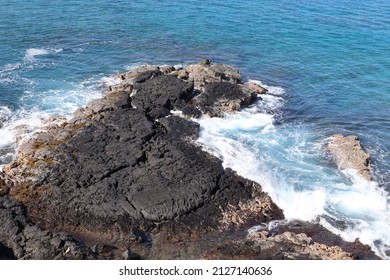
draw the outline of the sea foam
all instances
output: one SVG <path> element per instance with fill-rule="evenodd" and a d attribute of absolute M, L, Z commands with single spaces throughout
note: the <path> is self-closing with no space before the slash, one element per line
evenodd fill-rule
<path fill-rule="evenodd" d="M 54 89 L 38 92 L 32 89 L 26 92 L 20 100 L 21 107 L 14 109 L 4 106 L 0 106 L 0 119 L 1 123 L 0 134 L 0 166 L 9 162 L 15 158 L 19 143 L 27 140 L 39 131 L 43 131 L 48 124 L 47 119 L 53 116 L 60 116 L 65 118 L 58 118 L 63 121 L 71 118 L 74 111 L 93 100 L 101 97 L 103 93 L 102 88 L 108 80 L 101 77 L 93 77 L 78 83 L 72 83 L 62 84 L 62 88 Z"/>
<path fill-rule="evenodd" d="M 32 60 L 37 56 L 46 55 L 50 53 L 49 50 L 45 49 L 44 49 L 31 48 L 26 50 L 25 57 L 26 60 Z"/>
<path fill-rule="evenodd" d="M 27 49 L 24 56 L 25 60 L 31 61 L 35 59 L 37 55 L 38 56 L 47 55 L 53 53 L 59 53 L 63 51 L 63 49 L 61 48 L 52 48 L 48 49 L 44 48 L 29 48 L 31 49 Z"/>
<path fill-rule="evenodd" d="M 254 106 L 221 118 L 202 118 L 198 120 L 201 130 L 197 142 L 206 150 L 223 160 L 223 166 L 233 169 L 240 175 L 255 181 L 262 186 L 264 191 L 268 192 L 277 205 L 283 209 L 286 219 L 299 219 L 307 221 L 317 221 L 333 232 L 341 235 L 345 240 L 353 242 L 357 237 L 365 244 L 370 245 L 377 255 L 383 258 L 389 258 L 385 252 L 387 247 L 390 243 L 390 222 L 389 195 L 375 182 L 369 182 L 360 177 L 355 170 L 340 171 L 326 157 L 321 147 L 324 136 L 304 125 L 284 124 L 278 126 L 274 124 L 275 116 L 284 104 L 283 97 L 284 91 L 276 87 L 272 88 L 268 87 L 270 95 L 264 95 Z"/>

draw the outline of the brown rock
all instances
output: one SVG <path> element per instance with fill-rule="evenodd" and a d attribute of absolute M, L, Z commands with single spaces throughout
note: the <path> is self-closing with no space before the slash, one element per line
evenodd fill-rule
<path fill-rule="evenodd" d="M 313 240 L 304 233 L 297 234 L 290 232 L 285 232 L 275 236 L 269 236 L 269 232 L 265 231 L 250 233 L 245 239 L 237 239 L 231 238 L 229 241 L 225 240 L 217 246 L 210 244 L 208 248 L 203 252 L 202 259 L 209 259 L 285 259 L 294 260 L 301 259 L 316 260 L 320 259 L 325 260 L 333 259 L 344 260 L 349 260 L 353 259 L 353 255 L 345 252 L 339 247 L 335 246 L 329 246 L 311 241 Z"/>
<path fill-rule="evenodd" d="M 269 196 L 255 196 L 254 199 L 243 202 L 241 202 L 236 206 L 230 205 L 227 211 L 222 211 L 222 222 L 223 228 L 238 227 L 244 225 L 257 224 L 262 220 L 261 217 L 273 217 L 273 219 L 283 218 L 283 213 L 274 203 Z"/>
<path fill-rule="evenodd" d="M 342 249 L 341 250 L 347 253 L 355 259 L 381 259 L 371 250 L 370 246 L 362 244 L 358 239 L 353 242 L 348 242 L 344 240 L 338 235 L 331 232 L 319 224 L 311 223 L 298 220 L 291 220 L 287 223 L 281 223 L 271 230 L 270 235 L 275 236 L 288 232 L 298 234 L 304 234 L 311 238 L 314 244 L 321 244 L 325 245 L 329 248 L 337 247 Z M 320 246 L 318 245 L 320 249 L 321 248 L 326 248 Z"/>
<path fill-rule="evenodd" d="M 268 92 L 268 90 L 256 83 L 252 82 L 247 82 L 245 85 L 252 91 L 256 92 L 258 94 L 264 94 Z"/>
<path fill-rule="evenodd" d="M 354 135 L 345 136 L 338 134 L 330 136 L 331 140 L 327 146 L 327 149 L 331 154 L 333 158 L 339 169 L 343 170 L 351 168 L 356 170 L 364 179 L 369 180 L 373 179 L 372 175 L 373 171 L 371 167 L 371 158 L 370 154 L 365 152 L 362 147 L 358 137 Z"/>
<path fill-rule="evenodd" d="M 189 79 L 189 74 L 186 70 L 182 69 L 177 69 L 179 70 L 175 70 L 169 73 L 169 75 L 173 75 L 180 79 L 187 80 Z"/>
<path fill-rule="evenodd" d="M 189 79 L 194 81 L 194 85 L 197 90 L 203 91 L 206 84 L 220 82 L 228 82 L 234 84 L 241 83 L 241 76 L 237 69 L 227 65 L 223 64 L 214 64 L 207 60 L 202 60 L 200 63 L 192 65 L 187 66 L 185 70 L 189 73 Z"/>

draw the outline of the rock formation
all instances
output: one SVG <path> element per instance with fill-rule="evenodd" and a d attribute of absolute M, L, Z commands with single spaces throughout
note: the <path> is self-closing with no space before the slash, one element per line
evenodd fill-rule
<path fill-rule="evenodd" d="M 143 67 L 116 76 L 121 82 L 109 88 L 105 96 L 76 111 L 72 120 L 49 124 L 46 129 L 20 144 L 17 159 L 4 167 L 0 177 L 0 221 L 4 226 L 0 231 L 0 247 L 3 258 L 46 259 L 69 258 L 73 259 L 202 258 L 360 258 L 365 254 L 353 255 L 330 243 L 310 247 L 310 235 L 302 235 L 305 231 L 266 237 L 266 232 L 248 237 L 247 229 L 254 225 L 284 219 L 283 213 L 262 190 L 260 185 L 239 176 L 229 169 L 224 170 L 221 160 L 205 152 L 192 141 L 198 137 L 199 125 L 187 118 L 172 115 L 172 110 L 181 110 L 184 116 L 196 117 L 204 113 L 215 117 L 239 109 L 255 100 L 260 91 L 243 84 L 237 69 L 221 64 L 214 64 L 206 60 L 199 64 L 188 66 L 185 70 L 171 67 Z M 263 250 L 264 245 L 271 250 Z"/>
<path fill-rule="evenodd" d="M 327 149 L 331 154 L 337 165 L 339 169 L 343 170 L 351 168 L 356 170 L 364 179 L 368 180 L 372 180 L 373 171 L 370 164 L 371 160 L 371 156 L 363 150 L 358 137 L 353 135 L 345 136 L 339 134 L 331 135 L 329 144 L 327 145 Z"/>

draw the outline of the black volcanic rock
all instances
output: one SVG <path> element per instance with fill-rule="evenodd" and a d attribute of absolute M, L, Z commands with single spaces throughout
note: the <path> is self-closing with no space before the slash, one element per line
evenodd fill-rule
<path fill-rule="evenodd" d="M 193 83 L 183 81 L 173 76 L 167 75 L 163 75 L 142 83 L 138 83 L 134 85 L 134 91 L 137 93 L 133 95 L 132 104 L 135 108 L 140 108 L 144 110 L 148 116 L 149 116 L 153 119 L 161 118 L 170 115 L 170 111 L 174 109 L 180 109 L 185 106 L 186 102 L 192 98 L 193 88 Z"/>
<path fill-rule="evenodd" d="M 19 203 L 8 197 L 0 197 L 0 259 L 96 259 L 99 257 L 86 246 L 67 235 L 62 233 L 53 233 L 46 230 L 43 230 L 27 218 L 24 207 Z"/>
<path fill-rule="evenodd" d="M 200 110 L 209 115 L 213 117 L 223 117 L 225 113 L 230 113 L 239 110 L 243 106 L 251 104 L 255 100 L 257 93 L 244 86 L 225 82 L 218 82 L 216 83 L 206 84 L 205 88 L 203 93 L 196 97 L 196 104 Z"/>

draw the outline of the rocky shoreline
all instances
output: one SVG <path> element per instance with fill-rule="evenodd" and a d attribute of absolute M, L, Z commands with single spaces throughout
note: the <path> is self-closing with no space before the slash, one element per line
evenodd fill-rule
<path fill-rule="evenodd" d="M 254 83 L 244 83 L 237 69 L 223 64 L 214 64 L 206 60 L 183 68 L 147 66 L 117 75 L 118 83 L 108 88 L 105 96 L 76 111 L 72 119 L 48 125 L 45 130 L 19 145 L 17 159 L 4 167 L 0 177 L 0 250 L 0 259 L 238 259 L 378 259 L 369 247 L 358 242 L 347 242 L 320 226 L 300 221 L 280 222 L 284 220 L 283 212 L 262 189 L 260 185 L 239 176 L 231 170 L 223 168 L 221 160 L 207 153 L 194 143 L 199 131 L 199 125 L 190 119 L 206 115 L 220 117 L 255 102 L 267 90 Z M 173 111 L 182 111 L 182 117 L 175 115 Z M 259 224 L 265 225 L 253 230 Z"/>

